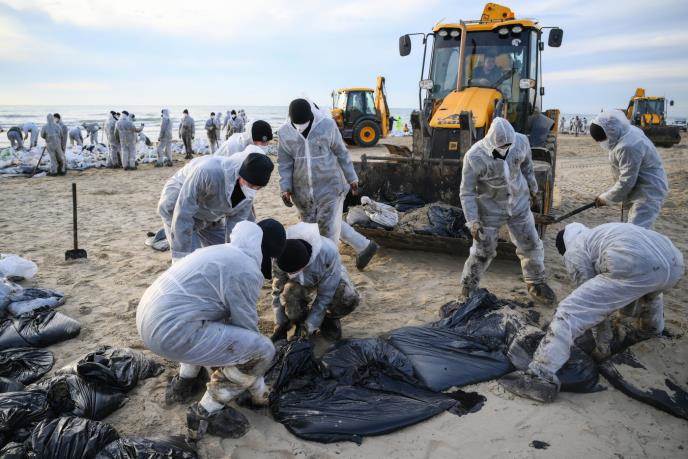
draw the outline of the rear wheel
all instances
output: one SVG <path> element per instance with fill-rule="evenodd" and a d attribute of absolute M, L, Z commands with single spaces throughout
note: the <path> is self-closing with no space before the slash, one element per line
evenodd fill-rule
<path fill-rule="evenodd" d="M 369 120 L 365 120 L 356 125 L 354 132 L 354 139 L 357 144 L 362 147 L 371 147 L 376 145 L 381 136 L 380 129 L 377 123 Z"/>

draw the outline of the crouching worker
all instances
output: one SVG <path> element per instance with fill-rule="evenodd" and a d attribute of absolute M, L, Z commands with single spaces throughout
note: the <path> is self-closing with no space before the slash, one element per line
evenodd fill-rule
<path fill-rule="evenodd" d="M 473 145 L 464 157 L 460 190 L 460 199 L 467 223 L 473 238 L 470 254 L 464 265 L 461 280 L 463 296 L 468 297 L 478 288 L 481 278 L 495 257 L 500 226 L 507 225 L 510 237 L 516 248 L 529 294 L 534 301 L 546 305 L 553 305 L 556 299 L 555 294 L 547 284 L 544 263 L 544 248 L 535 226 L 534 217 L 530 208 L 531 200 L 535 200 L 538 188 L 534 172 L 529 141 L 525 135 L 517 133 L 506 119 L 498 117 L 494 119 L 485 137 Z"/>
<path fill-rule="evenodd" d="M 156 280 L 144 293 L 137 310 L 137 329 L 146 347 L 162 357 L 180 362 L 179 374 L 172 379 L 167 388 L 166 399 L 168 403 L 187 402 L 203 388 L 203 382 L 199 377 L 202 367 L 214 367 L 213 372 L 202 399 L 190 406 L 186 413 L 190 440 L 199 440 L 205 432 L 222 437 L 239 436 L 245 432 L 246 420 L 240 413 L 227 405 L 247 389 L 254 403 L 262 405 L 267 403 L 268 390 L 263 377 L 272 362 L 275 350 L 270 340 L 259 332 L 256 305 L 264 279 L 271 279 L 271 260 L 282 253 L 286 237 L 284 229 L 279 222 L 269 219 L 256 224 L 251 222 L 240 222 L 232 230 L 230 243 L 200 249 L 176 263 Z"/>
<path fill-rule="evenodd" d="M 200 246 L 204 247 L 229 242 L 228 236 L 237 222 L 251 219 L 253 202 L 258 190 L 267 185 L 274 167 L 273 163 L 258 147 L 251 145 L 244 152 L 236 154 L 230 158 L 207 156 L 194 159 L 173 175 L 164 186 L 158 206 L 158 212 L 162 219 L 166 235 L 170 245 L 173 262 L 187 255 Z"/>
<path fill-rule="evenodd" d="M 578 288 L 560 303 L 547 332 L 537 349 L 527 371 L 513 373 L 502 379 L 502 385 L 510 392 L 542 402 L 552 402 L 559 390 L 559 381 L 555 373 L 569 360 L 572 343 L 588 329 L 593 329 L 596 343 L 596 353 L 598 357 L 608 357 L 611 337 L 608 333 L 607 319 L 613 313 L 636 301 L 639 307 L 638 326 L 641 337 L 647 338 L 661 334 L 664 328 L 663 305 L 663 293 L 674 287 L 684 274 L 684 264 L 681 252 L 663 235 L 629 223 L 609 223 L 590 229 L 579 223 L 571 223 L 557 235 L 557 248 L 563 256 L 568 273 Z"/>
<path fill-rule="evenodd" d="M 351 313 L 359 305 L 360 297 L 341 262 L 337 248 L 332 240 L 320 235 L 318 224 L 300 223 L 287 228 L 287 240 L 284 251 L 273 266 L 273 307 L 276 325 L 272 340 L 285 339 L 293 324 L 297 326 L 297 333 L 302 336 L 312 336 L 318 329 L 323 337 L 329 340 L 338 340 L 341 336 L 341 318 Z M 316 297 L 310 305 L 313 292 Z"/>

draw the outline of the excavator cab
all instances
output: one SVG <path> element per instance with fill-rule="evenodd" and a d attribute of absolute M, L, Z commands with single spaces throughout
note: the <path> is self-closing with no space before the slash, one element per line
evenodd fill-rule
<path fill-rule="evenodd" d="M 667 104 L 665 97 L 659 97 L 647 96 L 644 88 L 637 88 L 635 94 L 631 99 L 625 112 L 627 117 L 632 124 L 640 128 L 655 145 L 662 147 L 669 147 L 680 142 L 680 128 L 666 124 Z M 669 101 L 670 106 L 674 105 L 674 101 Z"/>
<path fill-rule="evenodd" d="M 336 122 L 345 141 L 350 144 L 354 144 L 363 147 L 371 147 L 377 144 L 380 139 L 385 137 L 389 134 L 391 123 L 384 85 L 385 77 L 378 76 L 376 89 L 361 87 L 339 89 L 333 92 L 332 116 Z"/>

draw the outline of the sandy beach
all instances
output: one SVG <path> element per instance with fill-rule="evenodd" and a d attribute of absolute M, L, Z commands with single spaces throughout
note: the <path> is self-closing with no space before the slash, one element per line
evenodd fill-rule
<path fill-rule="evenodd" d="M 155 209 L 164 181 L 185 163 L 176 160 L 174 168 L 139 167 L 137 171 L 98 169 L 68 173 L 67 178 L 0 178 L 2 209 L 0 213 L 0 253 L 14 253 L 31 259 L 39 265 L 39 274 L 31 283 L 64 291 L 68 299 L 62 310 L 83 324 L 79 337 L 50 347 L 56 357 L 55 370 L 103 344 L 144 349 L 135 328 L 136 307 L 145 289 L 170 265 L 170 253 L 158 253 L 143 245 L 147 231 L 155 231 L 162 225 Z M 446 413 L 393 434 L 365 439 L 360 447 L 352 443 L 321 444 L 301 441 L 271 419 L 268 413 L 242 409 L 251 422 L 251 431 L 239 440 L 220 440 L 209 435 L 199 444 L 202 457 L 262 458 L 451 457 L 688 457 L 688 423 L 630 398 L 600 380 L 609 389 L 593 394 L 562 393 L 555 403 L 547 406 L 521 399 L 504 392 L 495 381 L 467 387 L 488 397 L 481 411 L 461 417 Z M 356 270 L 352 251 L 344 247 L 342 258 L 363 298 L 360 307 L 343 321 L 344 337 L 370 337 L 400 326 L 425 323 L 436 319 L 439 306 L 458 296 L 458 279 L 465 259 L 444 255 L 383 249 L 363 273 Z M 563 213 L 589 201 L 613 183 L 606 155 L 589 137 L 566 136 L 560 137 L 554 212 Z M 164 374 L 145 381 L 130 393 L 128 403 L 106 419 L 123 435 L 184 434 L 186 406 L 167 408 L 164 403 L 165 385 L 177 366 L 167 360 Z M 668 236 L 685 255 L 688 251 L 686 224 L 688 220 L 688 148 L 685 137 L 680 145 L 660 150 L 670 182 L 670 194 L 655 229 Z M 658 340 L 654 354 L 684 382 L 688 381 L 688 297 L 686 278 L 664 299 L 667 328 L 675 338 Z M 500 297 L 528 301 L 517 262 L 496 261 L 481 284 Z M 274 217 L 286 225 L 298 222 L 296 210 L 284 207 L 280 198 L 276 176 L 256 197 L 257 218 Z M 572 290 L 553 240 L 561 225 L 555 225 L 545 234 L 546 264 L 553 287 L 561 300 Z M 65 262 L 64 253 L 72 244 L 70 183 L 78 183 L 80 243 L 88 252 L 88 260 Z M 591 225 L 620 220 L 619 206 L 583 212 L 576 221 Z M 263 330 L 271 329 L 270 288 L 266 281 L 259 304 Z M 551 445 L 544 451 L 528 445 L 535 439 Z M 554 310 L 538 307 L 546 321 Z M 365 153 L 382 154 L 386 150 L 379 146 Z"/>

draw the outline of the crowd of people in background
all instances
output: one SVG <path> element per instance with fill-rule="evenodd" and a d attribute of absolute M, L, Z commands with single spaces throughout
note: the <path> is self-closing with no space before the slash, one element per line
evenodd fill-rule
<path fill-rule="evenodd" d="M 587 117 L 578 115 L 576 115 L 568 118 L 568 119 L 564 116 L 562 116 L 559 124 L 559 132 L 564 133 L 572 134 L 577 137 L 580 134 L 587 134 L 589 131 L 589 125 Z"/>

